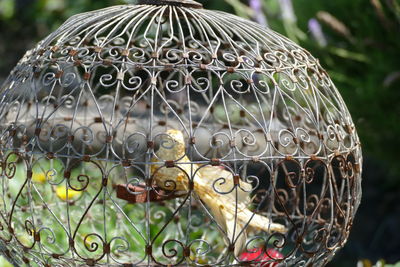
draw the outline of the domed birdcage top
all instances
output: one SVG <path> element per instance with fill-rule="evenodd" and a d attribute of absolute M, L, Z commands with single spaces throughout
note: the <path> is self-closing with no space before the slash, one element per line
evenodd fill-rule
<path fill-rule="evenodd" d="M 140 0 L 138 5 L 115 6 L 74 16 L 25 54 L 0 89 L 0 172 L 2 181 L 0 193 L 0 251 L 17 265 L 60 266 L 121 266 L 251 266 L 262 263 L 274 266 L 324 266 L 346 242 L 361 196 L 361 172 L 362 158 L 359 140 L 350 115 L 339 93 L 326 72 L 311 54 L 288 39 L 269 29 L 239 17 L 222 12 L 203 9 L 202 5 L 192 0 Z"/>

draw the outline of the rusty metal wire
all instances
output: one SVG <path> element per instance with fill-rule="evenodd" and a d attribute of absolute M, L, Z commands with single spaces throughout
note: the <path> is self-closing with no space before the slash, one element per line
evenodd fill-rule
<path fill-rule="evenodd" d="M 254 266 L 262 262 L 267 266 L 324 266 L 346 242 L 361 196 L 361 148 L 352 120 L 340 95 L 326 72 L 311 54 L 284 37 L 253 22 L 222 12 L 205 10 L 192 1 L 143 1 L 138 5 L 116 6 L 74 16 L 27 53 L 14 69 L 0 90 L 0 175 L 0 251 L 17 265 L 46 266 Z M 259 254 L 250 259 L 242 255 Z M 255 226 L 257 220 L 268 224 Z"/>

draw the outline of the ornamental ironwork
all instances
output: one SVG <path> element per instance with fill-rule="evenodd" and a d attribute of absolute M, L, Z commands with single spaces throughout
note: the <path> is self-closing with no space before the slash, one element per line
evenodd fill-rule
<path fill-rule="evenodd" d="M 362 155 L 354 124 L 342 99 L 327 73 L 310 53 L 272 30 L 231 14 L 203 9 L 200 3 L 188 0 L 142 0 L 136 5 L 115 6 L 74 16 L 25 55 L 2 86 L 0 92 L 0 251 L 17 266 L 324 266 L 346 242 L 360 199 Z"/>

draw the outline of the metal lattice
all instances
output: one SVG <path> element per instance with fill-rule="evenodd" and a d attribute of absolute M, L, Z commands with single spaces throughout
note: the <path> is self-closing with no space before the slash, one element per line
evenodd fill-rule
<path fill-rule="evenodd" d="M 25 55 L 1 87 L 0 118 L 0 159 L 1 163 L 0 240 L 2 252 L 17 265 L 48 266 L 261 266 L 312 266 L 323 266 L 345 244 L 361 197 L 361 171 L 362 159 L 359 141 L 347 108 L 328 75 L 308 52 L 284 37 L 255 23 L 226 13 L 206 10 L 194 1 L 164 0 L 146 0 L 137 5 L 116 6 L 74 16 Z"/>

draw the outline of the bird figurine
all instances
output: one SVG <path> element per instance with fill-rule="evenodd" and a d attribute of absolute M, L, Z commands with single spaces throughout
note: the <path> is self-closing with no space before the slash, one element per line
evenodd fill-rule
<path fill-rule="evenodd" d="M 152 158 L 152 162 L 169 161 L 174 161 L 174 166 L 180 167 L 167 167 L 153 164 L 151 168 L 153 180 L 157 186 L 165 190 L 174 191 L 182 191 L 189 192 L 190 178 L 194 184 L 193 189 L 195 196 L 203 202 L 209 211 L 215 221 L 228 237 L 234 246 L 234 254 L 238 257 L 246 245 L 247 235 L 245 227 L 253 228 L 268 232 L 277 232 L 284 233 L 287 231 L 285 226 L 277 223 L 273 223 L 270 219 L 261 215 L 255 213 L 248 208 L 251 203 L 250 193 L 252 190 L 252 185 L 240 179 L 236 183 L 238 188 L 234 189 L 235 185 L 234 178 L 231 172 L 220 166 L 202 166 L 192 163 L 185 153 L 186 152 L 184 137 L 181 131 L 172 129 L 166 131 L 169 140 L 158 149 L 156 153 L 157 157 Z"/>

